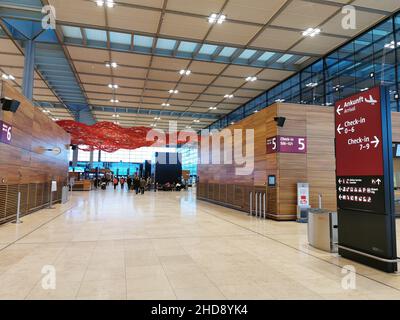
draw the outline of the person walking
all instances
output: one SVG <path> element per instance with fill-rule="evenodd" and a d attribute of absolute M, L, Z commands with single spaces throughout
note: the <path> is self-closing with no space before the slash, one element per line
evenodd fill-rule
<path fill-rule="evenodd" d="M 151 191 L 151 177 L 148 177 L 146 183 L 146 187 L 147 191 Z"/>
<path fill-rule="evenodd" d="M 125 178 L 123 177 L 120 178 L 121 190 L 124 190 Z"/>
<path fill-rule="evenodd" d="M 132 179 L 130 175 L 129 177 L 128 175 L 127 180 L 128 191 L 130 191 L 132 186 Z"/>
<path fill-rule="evenodd" d="M 117 177 L 114 177 L 113 181 L 114 189 L 115 191 L 117 187 L 119 182 Z"/>
<path fill-rule="evenodd" d="M 146 185 L 147 183 L 145 179 L 143 178 L 141 178 L 140 182 L 140 186 L 141 194 L 143 195 L 145 192 Z"/>
<path fill-rule="evenodd" d="M 133 182 L 133 186 L 135 190 L 136 195 L 137 194 L 139 193 L 140 185 L 140 180 L 138 176 L 136 175 Z"/>

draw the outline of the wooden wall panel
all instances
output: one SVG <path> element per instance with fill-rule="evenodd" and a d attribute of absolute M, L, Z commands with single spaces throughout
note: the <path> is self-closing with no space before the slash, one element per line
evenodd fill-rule
<path fill-rule="evenodd" d="M 297 182 L 308 182 L 310 186 L 310 205 L 317 208 L 319 196 L 321 194 L 323 207 L 329 210 L 336 210 L 335 162 L 334 141 L 335 130 L 334 123 L 334 109 L 317 106 L 290 104 L 275 104 L 229 127 L 230 130 L 242 128 L 251 128 L 255 129 L 254 154 L 254 170 L 250 176 L 235 176 L 235 165 L 199 165 L 200 184 L 211 182 L 216 185 L 226 185 L 226 198 L 218 200 L 221 204 L 238 208 L 249 211 L 249 193 L 259 186 L 267 190 L 267 213 L 269 217 L 279 220 L 292 220 L 296 218 Z M 296 136 L 307 136 L 307 154 L 266 154 L 266 139 L 277 135 Z M 393 141 L 400 142 L 400 113 L 392 113 Z M 277 175 L 277 186 L 273 188 L 266 187 L 267 175 Z M 277 115 L 287 118 L 283 128 L 278 128 L 273 120 Z M 200 198 L 205 199 L 204 192 L 199 192 Z"/>
<path fill-rule="evenodd" d="M 37 108 L 18 91 L 2 81 L 2 96 L 6 96 L 21 102 L 19 109 L 16 113 L 2 112 L 2 119 L 13 127 L 11 146 L 0 142 L 0 188 L 0 198 L 6 197 L 6 217 L 11 217 L 15 214 L 13 204 L 19 189 L 23 193 L 22 212 L 26 214 L 45 205 L 49 200 L 50 180 L 57 180 L 60 189 L 54 196 L 55 200 L 60 200 L 61 192 L 61 186 L 66 182 L 68 171 L 68 162 L 70 135 L 50 119 Z M 49 152 L 43 153 L 42 149 L 50 149 L 58 146 L 62 151 L 58 156 Z M 0 213 L 0 223 L 4 221 L 1 218 Z"/>

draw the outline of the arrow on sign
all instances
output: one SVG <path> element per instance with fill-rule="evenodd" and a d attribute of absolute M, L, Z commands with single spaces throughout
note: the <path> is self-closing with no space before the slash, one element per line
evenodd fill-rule
<path fill-rule="evenodd" d="M 374 136 L 375 139 L 372 141 L 370 142 L 373 143 L 375 148 L 377 148 L 380 142 L 380 139 L 379 141 L 378 137 Z"/>
<path fill-rule="evenodd" d="M 343 107 L 342 109 L 341 105 L 339 105 L 336 111 L 338 115 L 341 115 L 342 110 L 343 112 Z"/>
<path fill-rule="evenodd" d="M 379 186 L 380 185 L 382 181 L 379 179 L 377 179 L 376 182 Z"/>
<path fill-rule="evenodd" d="M 337 126 L 337 131 L 340 135 L 341 133 L 341 132 L 344 128 L 341 127 L 341 124 L 339 124 L 338 128 Z"/>

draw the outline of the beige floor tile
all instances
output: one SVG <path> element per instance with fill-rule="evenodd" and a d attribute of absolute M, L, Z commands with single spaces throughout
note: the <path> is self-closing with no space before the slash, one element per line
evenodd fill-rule
<path fill-rule="evenodd" d="M 131 278 L 126 280 L 128 293 L 136 292 L 157 291 L 163 291 L 172 289 L 170 283 L 165 275 L 161 274 L 162 275 L 154 275 L 138 278 Z"/>
<path fill-rule="evenodd" d="M 214 286 L 209 287 L 193 288 L 189 288 L 175 289 L 175 291 L 176 295 L 179 300 L 225 300 L 226 298 L 218 288 Z"/>
<path fill-rule="evenodd" d="M 62 281 L 58 280 L 56 284 L 56 289 L 43 289 L 41 282 L 36 285 L 28 295 L 26 298 L 28 300 L 74 300 L 78 292 L 81 282 L 79 281 Z"/>
<path fill-rule="evenodd" d="M 82 282 L 78 292 L 76 298 L 82 300 L 125 300 L 127 297 L 126 284 L 125 280 L 103 280 L 99 281 L 84 281 Z"/>
<path fill-rule="evenodd" d="M 132 290 L 134 291 L 128 291 L 128 295 L 127 296 L 128 300 L 176 300 L 176 296 L 172 290 L 152 291 L 136 291 Z"/>
<path fill-rule="evenodd" d="M 342 258 L 337 255 L 319 251 L 309 246 L 307 242 L 307 225 L 293 222 L 278 222 L 252 218 L 240 212 L 201 201 L 196 202 L 193 192 L 169 193 L 148 193 L 138 197 L 131 193 L 109 191 L 74 192 L 71 201 L 65 205 L 57 205 L 55 210 L 42 210 L 24 218 L 24 223 L 20 225 L 5 224 L 0 226 L 0 299 L 187 299 L 400 299 L 400 276 L 384 273 Z M 41 287 L 41 269 L 45 264 L 55 265 L 58 285 L 56 291 L 44 291 Z M 342 267 L 349 264 L 354 265 L 357 271 L 357 288 L 353 292 L 341 289 Z"/>

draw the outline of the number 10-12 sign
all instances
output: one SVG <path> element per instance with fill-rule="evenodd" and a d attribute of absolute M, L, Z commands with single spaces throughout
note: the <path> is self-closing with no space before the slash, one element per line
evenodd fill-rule
<path fill-rule="evenodd" d="M 307 137 L 291 136 L 275 136 L 267 139 L 266 146 L 267 154 L 275 153 L 279 152 L 280 153 L 307 153 Z"/>
<path fill-rule="evenodd" d="M 12 126 L 2 121 L 0 121 L 0 130 L 1 128 L 0 137 L 0 142 L 7 144 L 10 144 L 12 139 Z"/>

